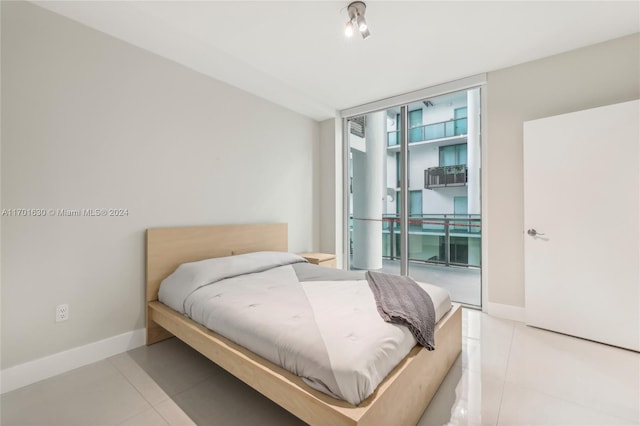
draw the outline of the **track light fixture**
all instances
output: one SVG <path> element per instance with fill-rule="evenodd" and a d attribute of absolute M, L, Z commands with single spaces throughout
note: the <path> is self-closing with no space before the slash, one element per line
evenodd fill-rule
<path fill-rule="evenodd" d="M 359 1 L 355 1 L 350 3 L 347 8 L 349 19 L 346 25 L 345 34 L 347 37 L 351 37 L 356 29 L 358 30 L 363 38 L 364 39 L 368 38 L 370 34 L 367 23 L 365 18 L 366 6 L 365 2 Z"/>

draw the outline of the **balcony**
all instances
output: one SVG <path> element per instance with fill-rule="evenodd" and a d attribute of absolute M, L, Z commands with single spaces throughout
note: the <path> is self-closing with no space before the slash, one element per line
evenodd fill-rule
<path fill-rule="evenodd" d="M 470 267 L 480 267 L 481 216 L 464 214 L 426 214 L 411 216 L 408 221 L 409 229 L 409 262 L 436 264 L 447 266 L 452 265 Z M 382 215 L 382 250 L 384 259 L 393 260 L 400 258 L 400 220 L 398 215 Z M 350 217 L 350 235 L 353 231 L 353 222 L 359 218 Z M 471 244 L 471 239 L 478 242 Z M 349 253 L 353 252 L 352 246 Z"/>
<path fill-rule="evenodd" d="M 468 169 L 465 164 L 460 165 L 436 167 L 429 168 L 424 172 L 425 176 L 425 188 L 429 189 L 458 186 L 463 186 L 467 184 L 467 179 Z"/>
<path fill-rule="evenodd" d="M 479 307 L 481 303 L 480 280 L 481 252 L 481 216 L 474 214 L 424 214 L 410 216 L 408 223 L 408 258 L 410 276 L 419 281 L 433 283 L 449 291 L 453 301 Z M 391 214 L 382 214 L 382 271 L 400 276 L 401 238 L 400 216 Z M 353 256 L 353 222 L 360 219 L 350 217 L 349 231 L 350 235 L 350 246 L 349 255 Z"/>
<path fill-rule="evenodd" d="M 432 140 L 451 137 L 466 135 L 467 131 L 467 117 L 410 128 L 408 134 L 408 142 L 412 143 Z M 388 147 L 399 145 L 400 140 L 399 131 L 388 132 Z"/>

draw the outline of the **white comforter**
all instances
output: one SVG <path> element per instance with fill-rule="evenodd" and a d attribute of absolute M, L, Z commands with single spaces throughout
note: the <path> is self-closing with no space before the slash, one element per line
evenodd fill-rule
<path fill-rule="evenodd" d="M 373 393 L 378 385 L 415 345 L 416 341 L 406 327 L 384 322 L 377 311 L 374 298 L 366 280 L 338 281 L 300 281 L 292 265 L 305 260 L 292 254 L 256 253 L 249 255 L 215 259 L 183 265 L 162 283 L 159 300 L 197 322 L 301 377 L 314 388 L 356 405 Z M 437 321 L 451 308 L 451 302 L 447 292 L 429 284 L 420 284 L 433 298 Z M 233 267 L 221 259 L 232 259 Z"/>

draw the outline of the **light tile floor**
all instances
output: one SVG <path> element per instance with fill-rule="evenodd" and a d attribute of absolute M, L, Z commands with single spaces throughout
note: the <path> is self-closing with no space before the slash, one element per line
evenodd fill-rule
<path fill-rule="evenodd" d="M 640 425 L 640 354 L 529 327 L 523 324 L 494 318 L 475 310 L 463 309 L 463 352 L 454 365 L 419 422 L 420 426 L 445 425 Z M 175 338 L 147 347 L 142 347 L 5 394 L 0 399 L 1 425 L 244 425 L 299 425 L 303 423 L 210 362 Z"/>

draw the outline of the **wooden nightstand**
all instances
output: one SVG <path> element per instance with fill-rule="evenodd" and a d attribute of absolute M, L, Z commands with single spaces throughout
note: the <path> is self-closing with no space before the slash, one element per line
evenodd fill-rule
<path fill-rule="evenodd" d="M 321 253 L 313 252 L 311 253 L 300 253 L 299 255 L 303 257 L 311 263 L 322 266 L 327 267 L 336 268 L 336 256 L 333 254 Z"/>

